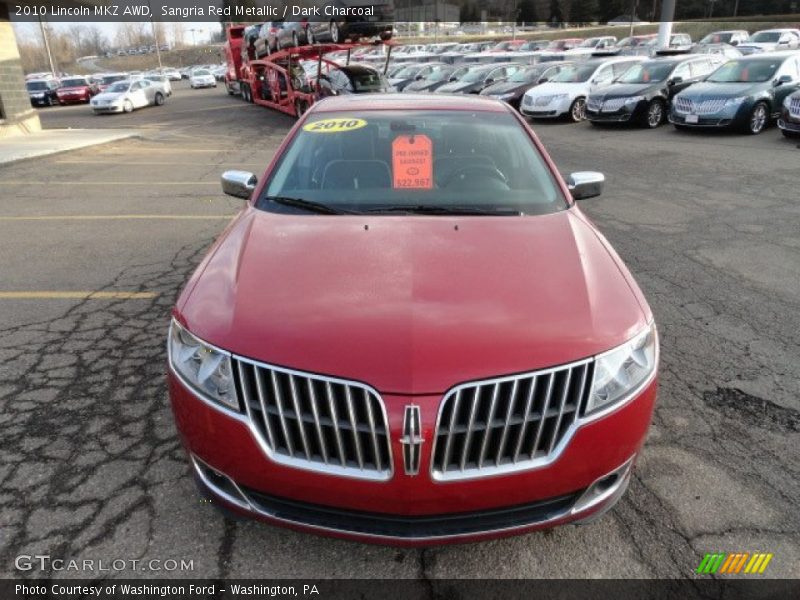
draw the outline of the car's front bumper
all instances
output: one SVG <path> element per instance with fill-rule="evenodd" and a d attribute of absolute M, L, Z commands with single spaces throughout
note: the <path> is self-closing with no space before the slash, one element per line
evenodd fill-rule
<path fill-rule="evenodd" d="M 800 135 L 800 118 L 795 118 L 790 115 L 788 111 L 784 107 L 781 116 L 778 120 L 778 127 L 782 130 Z"/>
<path fill-rule="evenodd" d="M 122 104 L 117 104 L 115 105 L 92 105 L 92 110 L 97 114 L 102 114 L 107 113 L 107 114 L 124 112 Z"/>
<path fill-rule="evenodd" d="M 397 545 L 428 545 L 504 536 L 588 519 L 611 507 L 625 490 L 631 461 L 643 445 L 654 407 L 657 386 L 655 377 L 637 396 L 608 415 L 579 426 L 556 460 L 546 465 L 506 475 L 487 476 L 466 480 L 438 481 L 431 476 L 431 448 L 441 395 L 415 396 L 412 403 L 421 407 L 422 453 L 418 476 L 404 474 L 402 434 L 404 409 L 412 400 L 405 396 L 382 395 L 387 414 L 393 463 L 392 475 L 386 481 L 373 481 L 302 470 L 274 462 L 266 455 L 244 420 L 231 417 L 201 401 L 170 371 L 169 386 L 172 406 L 180 436 L 190 455 L 197 478 L 215 501 L 233 511 L 272 523 L 323 534 Z M 594 498 L 593 485 L 613 475 L 612 479 L 599 486 L 607 493 L 587 504 L 587 493 Z"/>
<path fill-rule="evenodd" d="M 525 96 L 521 100 L 520 111 L 523 115 L 534 118 L 557 118 L 563 116 L 568 113 L 572 102 L 572 98 L 567 98 L 563 100 L 555 100 L 546 105 L 538 106 L 535 103 L 527 105 L 525 103 Z"/>
<path fill-rule="evenodd" d="M 696 122 L 692 121 L 689 114 L 671 110 L 669 116 L 669 122 L 675 125 L 687 127 L 706 128 L 723 128 L 739 126 L 747 122 L 748 115 L 752 107 L 752 103 L 746 102 L 737 106 L 732 106 L 711 114 L 698 115 Z"/>

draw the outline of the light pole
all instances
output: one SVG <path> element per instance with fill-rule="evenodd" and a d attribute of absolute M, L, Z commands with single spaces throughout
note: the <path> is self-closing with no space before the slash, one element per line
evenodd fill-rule
<path fill-rule="evenodd" d="M 189 30 L 192 34 L 193 42 L 193 46 L 196 46 L 196 38 L 195 34 L 199 31 L 199 29 L 191 28 Z"/>
<path fill-rule="evenodd" d="M 48 38 L 41 16 L 39 16 L 39 22 L 40 28 L 49 62 L 52 76 L 55 77 L 57 76 L 55 67 Z"/>
<path fill-rule="evenodd" d="M 152 12 L 150 0 L 147 0 L 149 10 L 151 26 L 156 49 L 159 71 L 162 71 L 163 68 L 160 50 L 160 43 L 158 38 L 157 31 L 155 24 L 152 18 Z"/>

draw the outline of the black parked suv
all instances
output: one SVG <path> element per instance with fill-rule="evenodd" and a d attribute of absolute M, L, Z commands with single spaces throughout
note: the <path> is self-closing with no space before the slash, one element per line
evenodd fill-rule
<path fill-rule="evenodd" d="M 660 57 L 634 65 L 610 85 L 600 89 L 587 98 L 586 116 L 593 124 L 606 123 L 625 123 L 630 122 L 651 128 L 660 127 L 666 120 L 672 99 L 676 94 L 706 77 L 719 67 L 726 59 L 713 55 L 679 55 L 681 56 Z"/>
<path fill-rule="evenodd" d="M 57 91 L 60 86 L 59 81 L 52 79 L 34 79 L 26 82 L 26 86 L 32 106 L 51 106 L 58 103 Z"/>

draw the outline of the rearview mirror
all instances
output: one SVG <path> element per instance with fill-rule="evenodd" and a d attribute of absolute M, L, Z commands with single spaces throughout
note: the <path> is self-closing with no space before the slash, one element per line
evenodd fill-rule
<path fill-rule="evenodd" d="M 601 195 L 605 181 L 605 177 L 602 173 L 596 172 L 577 172 L 571 174 L 567 180 L 568 187 L 575 201 L 596 197 Z"/>
<path fill-rule="evenodd" d="M 228 195 L 244 199 L 249 199 L 257 183 L 257 177 L 251 172 L 236 170 L 230 170 L 224 172 L 221 177 L 221 183 L 223 192 Z"/>

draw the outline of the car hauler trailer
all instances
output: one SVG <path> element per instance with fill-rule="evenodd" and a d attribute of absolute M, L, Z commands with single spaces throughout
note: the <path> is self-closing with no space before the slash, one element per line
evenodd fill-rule
<path fill-rule="evenodd" d="M 340 64 L 324 56 L 338 51 L 345 54 L 345 65 L 349 65 L 351 51 L 358 47 L 382 45 L 384 42 L 336 44 L 332 43 L 293 47 L 273 53 L 258 60 L 244 39 L 244 26 L 230 26 L 227 31 L 226 52 L 227 68 L 225 81 L 229 94 L 241 93 L 243 100 L 299 117 L 316 101 L 327 94 L 327 88 L 320 83 L 330 71 L 341 68 Z M 385 74 L 391 56 L 392 44 L 386 44 L 386 58 L 381 72 Z"/>

